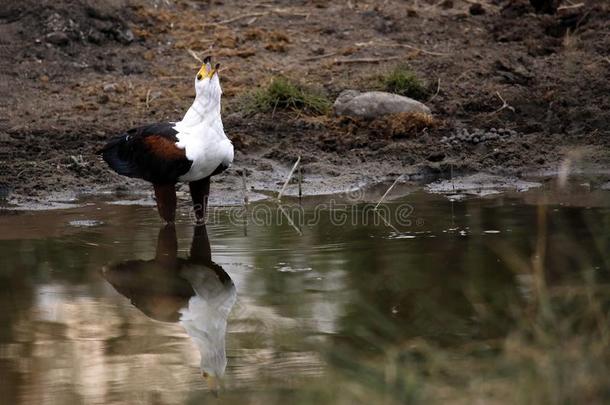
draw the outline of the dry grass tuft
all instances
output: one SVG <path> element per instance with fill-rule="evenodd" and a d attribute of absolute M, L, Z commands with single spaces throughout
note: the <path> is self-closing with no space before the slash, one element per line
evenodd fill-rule
<path fill-rule="evenodd" d="M 414 137 L 425 129 L 438 126 L 438 121 L 428 114 L 417 112 L 405 112 L 401 113 L 391 114 L 375 119 L 370 126 L 374 129 L 384 134 L 390 138 L 409 138 Z"/>

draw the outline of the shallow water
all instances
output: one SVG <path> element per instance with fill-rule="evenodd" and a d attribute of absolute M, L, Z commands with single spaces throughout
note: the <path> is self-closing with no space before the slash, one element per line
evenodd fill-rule
<path fill-rule="evenodd" d="M 585 272 L 604 280 L 609 279 L 610 192 L 575 186 L 563 193 L 543 187 L 532 191 L 453 201 L 420 190 L 382 205 L 385 221 L 367 205 L 332 205 L 328 199 L 306 200 L 301 211 L 294 202 L 285 208 L 293 224 L 270 202 L 251 205 L 247 225 L 239 208 L 216 208 L 206 228 L 193 226 L 185 213 L 174 227 L 162 227 L 153 207 L 90 201 L 74 209 L 37 212 L 4 212 L 0 218 L 0 391 L 4 404 L 114 403 L 201 403 L 215 395 L 200 373 L 219 374 L 218 401 L 223 403 L 346 402 L 381 399 L 387 403 L 408 401 L 420 387 L 397 382 L 395 362 L 402 364 L 400 370 L 418 369 L 418 358 L 409 347 L 436 347 L 460 354 L 442 361 L 461 363 L 465 355 L 472 363 L 495 367 L 494 348 L 486 343 L 505 338 L 515 326 L 511 311 L 531 300 L 533 281 L 522 265 L 536 255 L 541 236 L 545 239 L 547 279 L 553 288 L 577 285 Z M 464 382 L 441 379 L 434 389 L 439 392 Z M 463 348 L 478 344 L 476 353 L 464 354 Z"/>

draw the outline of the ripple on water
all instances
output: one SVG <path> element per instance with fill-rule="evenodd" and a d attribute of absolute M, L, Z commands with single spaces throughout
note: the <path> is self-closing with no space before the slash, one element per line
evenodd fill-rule
<path fill-rule="evenodd" d="M 156 202 L 154 200 L 147 198 L 141 198 L 143 199 L 131 200 L 119 200 L 108 202 L 108 204 L 113 205 L 133 205 L 149 207 L 156 206 Z"/>
<path fill-rule="evenodd" d="M 94 227 L 99 226 L 104 224 L 104 222 L 103 221 L 93 220 L 74 220 L 69 222 L 69 225 L 75 227 Z"/>
<path fill-rule="evenodd" d="M 417 237 L 416 235 L 402 233 L 398 233 L 394 232 L 389 235 L 388 235 L 387 239 L 393 239 L 391 240 L 398 239 L 413 239 Z"/>
<path fill-rule="evenodd" d="M 279 265 L 275 267 L 279 272 L 290 273 L 294 273 L 307 272 L 312 271 L 312 267 L 293 267 L 289 265 Z"/>

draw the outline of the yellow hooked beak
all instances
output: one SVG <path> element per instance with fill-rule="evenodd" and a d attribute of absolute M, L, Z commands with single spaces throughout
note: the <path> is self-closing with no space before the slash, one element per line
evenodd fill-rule
<path fill-rule="evenodd" d="M 202 80 L 206 78 L 212 78 L 214 74 L 216 74 L 220 66 L 220 64 L 216 64 L 212 69 L 211 60 L 211 56 L 210 58 L 209 56 L 204 59 L 203 64 L 197 74 L 197 80 Z"/>
<path fill-rule="evenodd" d="M 203 380 L 205 381 L 211 393 L 216 397 L 218 397 L 218 391 L 219 387 L 218 380 L 215 376 L 211 376 L 204 372 L 203 371 L 202 376 Z"/>

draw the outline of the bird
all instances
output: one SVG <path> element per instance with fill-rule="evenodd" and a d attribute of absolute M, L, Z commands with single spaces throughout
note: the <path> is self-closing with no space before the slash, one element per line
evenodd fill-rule
<path fill-rule="evenodd" d="M 234 149 L 231 141 L 225 134 L 221 117 L 221 100 L 222 92 L 219 76 L 219 63 L 212 67 L 211 56 L 203 59 L 203 64 L 195 76 L 195 100 L 180 121 L 149 124 L 129 129 L 125 132 L 111 138 L 98 152 L 106 163 L 118 174 L 133 178 L 140 178 L 153 184 L 159 215 L 166 223 L 174 223 L 177 203 L 175 185 L 179 182 L 188 182 L 193 204 L 196 222 L 203 222 L 207 208 L 210 185 L 210 177 L 223 172 L 231 166 L 234 156 Z"/>
<path fill-rule="evenodd" d="M 224 375 L 227 364 L 225 344 L 227 323 L 228 316 L 237 298 L 237 291 L 231 278 L 222 267 L 212 261 L 209 241 L 205 225 L 196 225 L 191 245 L 190 256 L 186 259 L 177 257 L 178 248 L 175 225 L 167 224 L 159 230 L 156 254 L 153 260 L 129 260 L 114 264 L 107 265 L 102 268 L 102 275 L 120 294 L 128 298 L 136 308 L 153 320 L 180 324 L 191 338 L 200 353 L 200 368 L 201 376 L 213 394 L 218 395 L 219 381 Z"/>

